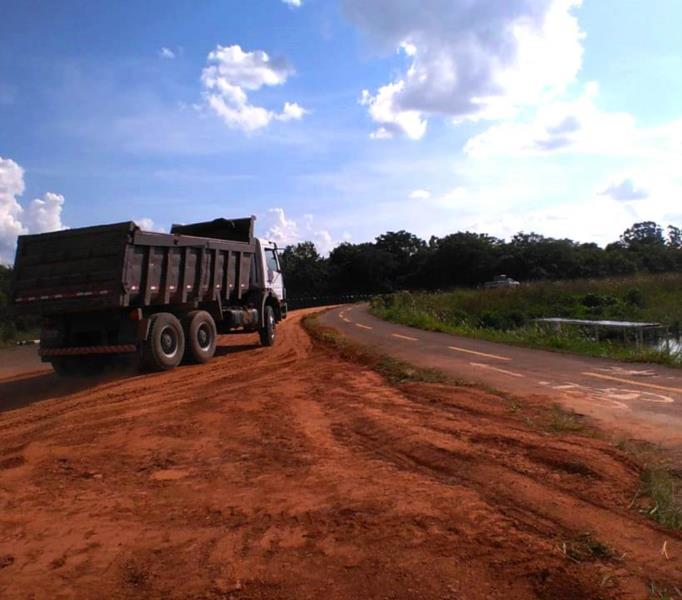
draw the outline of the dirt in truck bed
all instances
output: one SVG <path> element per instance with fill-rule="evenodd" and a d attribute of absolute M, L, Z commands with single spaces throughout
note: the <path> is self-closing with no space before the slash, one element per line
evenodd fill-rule
<path fill-rule="evenodd" d="M 493 599 L 662 598 L 682 588 L 682 538 L 640 515 L 632 503 L 640 484 L 636 467 L 614 447 L 598 439 L 539 431 L 527 422 L 526 404 L 511 411 L 508 399 L 475 389 L 423 383 L 390 385 L 377 374 L 313 344 L 301 326 L 299 312 L 281 325 L 275 348 L 258 348 L 256 337 L 223 338 L 215 361 L 160 374 L 119 376 L 100 381 L 61 381 L 43 372 L 0 380 L 0 404 L 11 401 L 16 408 L 0 413 L 0 598 L 270 598 Z"/>

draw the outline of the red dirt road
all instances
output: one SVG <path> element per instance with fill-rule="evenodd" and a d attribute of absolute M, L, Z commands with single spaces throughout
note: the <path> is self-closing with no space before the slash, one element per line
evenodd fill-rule
<path fill-rule="evenodd" d="M 37 374 L 0 381 L 0 406 L 12 401 L 17 408 L 0 413 L 0 598 L 332 598 L 518 599 L 647 598 L 649 584 L 682 588 L 682 536 L 664 531 L 629 507 L 639 484 L 636 469 L 622 454 L 601 440 L 569 435 L 551 435 L 533 427 L 533 401 L 511 408 L 507 399 L 472 389 L 420 383 L 391 387 L 377 374 L 314 346 L 299 324 L 300 314 L 294 314 L 280 329 L 275 349 L 256 348 L 254 338 L 226 338 L 214 362 L 161 374 L 128 376 L 102 381 L 60 383 L 53 375 Z"/>

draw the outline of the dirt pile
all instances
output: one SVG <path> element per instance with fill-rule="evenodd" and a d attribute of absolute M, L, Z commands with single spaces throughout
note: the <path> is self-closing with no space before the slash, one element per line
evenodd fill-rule
<path fill-rule="evenodd" d="M 579 436 L 542 433 L 528 424 L 524 408 L 511 410 L 507 400 L 476 390 L 419 383 L 390 387 L 376 374 L 313 346 L 295 315 L 282 326 L 276 348 L 259 349 L 255 339 L 224 338 L 217 358 L 210 365 L 185 367 L 169 373 L 63 384 L 47 373 L 0 381 L 0 403 L 45 399 L 0 415 L 0 597 L 151 598 L 449 598 L 456 599 L 571 598 L 647 598 L 652 582 L 658 589 L 682 587 L 682 538 L 647 521 L 629 507 L 639 485 L 637 470 L 617 450 L 600 441 Z"/>

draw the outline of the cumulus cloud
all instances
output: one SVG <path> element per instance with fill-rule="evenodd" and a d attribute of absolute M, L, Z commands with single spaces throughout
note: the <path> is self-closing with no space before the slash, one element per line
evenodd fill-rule
<path fill-rule="evenodd" d="M 626 177 L 610 183 L 605 189 L 600 192 L 600 195 L 608 196 L 617 201 L 622 202 L 629 202 L 643 200 L 649 197 L 649 192 L 643 188 L 637 186 L 632 179 Z"/>
<path fill-rule="evenodd" d="M 173 59 L 176 57 L 176 53 L 172 50 L 166 47 L 162 47 L 159 51 L 158 54 L 160 58 L 167 59 Z"/>
<path fill-rule="evenodd" d="M 575 79 L 582 62 L 582 33 L 573 12 L 582 0 L 480 0 L 476 2 L 467 0 L 344 0 L 346 15 L 366 34 L 385 49 L 396 49 L 406 58 L 407 66 L 396 78 L 373 93 L 368 90 L 363 91 L 361 100 L 378 126 L 372 137 L 385 138 L 400 134 L 419 140 L 425 133 L 429 116 L 438 115 L 451 118 L 456 122 L 466 119 L 495 118 L 512 115 L 519 107 L 530 106 L 560 93 Z"/>
<path fill-rule="evenodd" d="M 338 243 L 334 241 L 329 231 L 325 229 L 320 229 L 315 226 L 314 217 L 309 214 L 304 215 L 301 223 L 286 216 L 284 209 L 280 208 L 273 208 L 268 210 L 264 220 L 266 230 L 264 237 L 277 243 L 279 247 L 295 244 L 304 241 L 312 241 L 321 254 L 328 254 Z"/>
<path fill-rule="evenodd" d="M 409 195 L 409 199 L 420 200 L 427 200 L 431 198 L 431 193 L 427 190 L 422 189 L 418 189 L 413 191 Z"/>
<path fill-rule="evenodd" d="M 282 0 L 283 3 L 291 7 L 298 8 L 302 6 L 302 0 Z"/>
<path fill-rule="evenodd" d="M 528 156 L 564 152 L 599 155 L 636 157 L 640 160 L 654 158 L 665 160 L 682 152 L 682 119 L 654 127 L 640 127 L 630 113 L 604 111 L 598 107 L 598 84 L 590 81 L 576 99 L 550 101 L 520 116 L 490 127 L 467 141 L 463 149 L 466 154 L 479 158 L 495 156 Z"/>
<path fill-rule="evenodd" d="M 20 220 L 22 209 L 16 198 L 24 192 L 23 170 L 17 163 L 11 160 L 0 158 L 0 262 L 7 263 L 12 261 L 17 236 L 26 232 Z"/>
<path fill-rule="evenodd" d="M 141 217 L 132 220 L 144 231 L 157 232 L 165 232 L 167 231 L 165 227 L 156 224 L 151 218 L 147 217 Z"/>
<path fill-rule="evenodd" d="M 34 199 L 26 206 L 22 220 L 25 228 L 32 233 L 39 233 L 64 229 L 61 219 L 62 208 L 64 203 L 64 197 L 59 194 L 49 192 L 44 195 L 42 199 Z"/>
<path fill-rule="evenodd" d="M 24 209 L 17 199 L 23 194 L 25 187 L 23 169 L 13 160 L 0 157 L 0 262 L 9 263 L 13 262 L 17 236 L 29 233 L 41 233 L 65 228 L 60 218 L 64 201 L 63 195 L 47 192 L 42 199 L 33 199 Z"/>
<path fill-rule="evenodd" d="M 256 91 L 265 86 L 278 86 L 285 83 L 293 70 L 287 62 L 281 59 L 273 59 L 263 50 L 245 51 L 238 45 L 228 46 L 218 46 L 208 55 L 207 66 L 203 69 L 201 79 L 207 104 L 225 123 L 228 127 L 250 132 L 266 127 L 274 120 L 284 121 L 299 120 L 304 116 L 306 111 L 296 103 L 286 102 L 280 113 L 249 103 L 248 92 Z"/>

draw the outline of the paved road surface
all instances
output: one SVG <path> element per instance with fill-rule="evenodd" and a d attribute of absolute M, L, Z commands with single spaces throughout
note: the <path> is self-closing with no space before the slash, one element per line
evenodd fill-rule
<path fill-rule="evenodd" d="M 614 428 L 635 436 L 682 450 L 682 370 L 647 364 L 636 364 L 523 348 L 434 332 L 428 332 L 379 320 L 369 313 L 367 305 L 346 305 L 327 312 L 321 318 L 322 323 L 335 328 L 344 334 L 418 366 L 438 368 L 464 380 L 486 384 L 499 390 L 519 394 L 537 394 L 547 396 L 549 401 L 556 402 L 593 417 Z"/>

